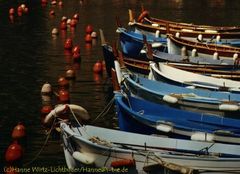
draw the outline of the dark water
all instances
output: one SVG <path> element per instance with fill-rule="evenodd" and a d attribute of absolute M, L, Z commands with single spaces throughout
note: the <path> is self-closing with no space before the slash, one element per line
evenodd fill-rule
<path fill-rule="evenodd" d="M 224 25 L 240 25 L 240 4 L 238 0 L 148 0 L 144 1 L 132 0 L 84 0 L 81 4 L 79 0 L 63 0 L 63 6 L 61 9 L 58 5 L 51 7 L 49 3 L 45 8 L 41 6 L 40 0 L 0 0 L 0 75 L 1 79 L 0 84 L 0 167 L 4 166 L 4 152 L 11 141 L 11 132 L 13 127 L 20 121 L 25 123 L 28 133 L 27 145 L 25 151 L 23 163 L 29 162 L 38 153 L 44 142 L 46 137 L 43 128 L 40 123 L 41 98 L 40 93 L 41 86 L 47 81 L 53 85 L 57 84 L 58 77 L 64 75 L 67 68 L 72 67 L 76 70 L 76 81 L 70 84 L 71 103 L 77 104 L 85 107 L 94 119 L 109 102 L 112 96 L 112 91 L 110 83 L 105 74 L 98 76 L 94 75 L 92 71 L 92 67 L 95 62 L 103 59 L 100 44 L 100 40 L 96 40 L 91 46 L 85 44 L 84 39 L 85 25 L 92 24 L 95 31 L 102 28 L 108 41 L 112 42 L 117 39 L 115 17 L 119 16 L 124 26 L 127 26 L 128 18 L 128 9 L 137 10 L 137 14 L 139 14 L 141 3 L 149 10 L 152 16 L 183 22 L 191 22 L 201 24 Z M 65 166 L 65 162 L 60 140 L 51 139 L 41 154 L 30 166 Z M 75 31 L 68 31 L 64 34 L 62 33 L 56 38 L 51 37 L 51 31 L 53 27 L 58 27 L 62 16 L 72 17 L 74 13 L 79 13 L 80 17 L 79 22 Z M 81 50 L 81 54 L 82 60 L 80 64 L 73 64 L 72 59 L 65 55 L 63 47 L 64 41 L 68 37 L 72 37 L 74 45 L 80 44 Z M 21 17 L 15 16 L 14 21 L 11 22 L 8 15 L 8 11 L 11 6 L 15 8 L 22 3 L 26 3 L 29 8 L 29 14 Z M 115 111 L 111 111 L 107 116 L 98 120 L 94 124 L 99 126 L 112 127 L 116 126 L 115 121 L 111 116 Z M 49 16 L 50 9 L 54 9 L 57 14 L 53 17 Z"/>

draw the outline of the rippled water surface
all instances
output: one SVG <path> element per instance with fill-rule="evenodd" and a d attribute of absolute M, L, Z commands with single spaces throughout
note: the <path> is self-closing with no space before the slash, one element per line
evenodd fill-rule
<path fill-rule="evenodd" d="M 84 41 L 85 27 L 88 24 L 93 24 L 94 30 L 98 32 L 99 28 L 103 28 L 106 38 L 110 43 L 117 39 L 115 17 L 119 16 L 124 27 L 127 26 L 128 18 L 128 8 L 135 10 L 138 15 L 142 3 L 152 16 L 176 21 L 197 23 L 201 24 L 224 25 L 240 25 L 240 4 L 238 0 L 200 0 L 196 1 L 192 0 L 148 0 L 144 1 L 132 0 L 63 0 L 63 7 L 56 6 L 52 7 L 48 4 L 45 8 L 41 5 L 40 0 L 0 0 L 0 75 L 1 79 L 0 84 L 0 164 L 4 166 L 4 152 L 11 141 L 11 132 L 13 127 L 21 120 L 26 126 L 27 130 L 27 141 L 24 155 L 23 164 L 31 161 L 39 151 L 44 143 L 46 137 L 43 128 L 40 123 L 40 110 L 42 106 L 40 92 L 41 87 L 46 81 L 55 86 L 59 77 L 65 74 L 66 69 L 72 66 L 76 71 L 76 81 L 71 83 L 70 88 L 71 103 L 77 104 L 86 108 L 93 119 L 97 116 L 108 103 L 112 97 L 112 90 L 109 79 L 107 79 L 106 74 L 100 75 L 94 75 L 92 71 L 92 67 L 95 62 L 103 59 L 99 39 L 95 40 L 92 45 L 86 45 Z M 49 142 L 37 159 L 28 166 L 65 166 L 65 162 L 60 140 L 50 138 Z M 77 27 L 74 31 L 68 31 L 65 33 L 61 33 L 55 39 L 51 35 L 51 31 L 53 27 L 58 27 L 62 16 L 72 17 L 74 13 L 79 13 L 80 17 Z M 81 48 L 81 54 L 82 60 L 80 64 L 73 63 L 70 57 L 64 53 L 63 45 L 66 38 L 71 37 L 75 46 L 79 44 Z M 29 9 L 29 14 L 19 17 L 15 16 L 13 21 L 9 19 L 8 10 L 12 7 L 16 8 L 22 3 L 26 3 Z M 113 127 L 117 126 L 113 117 L 114 112 L 112 109 L 109 114 L 93 123 L 96 125 L 108 127 Z M 52 8 L 55 12 L 55 16 L 50 17 L 49 12 Z"/>

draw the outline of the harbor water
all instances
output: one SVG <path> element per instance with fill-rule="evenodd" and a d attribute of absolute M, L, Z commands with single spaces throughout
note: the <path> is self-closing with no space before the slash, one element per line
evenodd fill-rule
<path fill-rule="evenodd" d="M 93 66 L 97 60 L 103 60 L 101 44 L 99 38 L 93 40 L 91 44 L 86 44 L 84 40 L 86 25 L 91 24 L 98 34 L 100 28 L 103 30 L 107 41 L 112 42 L 117 41 L 118 37 L 116 30 L 116 16 L 118 16 L 123 26 L 127 27 L 128 21 L 128 9 L 133 9 L 138 16 L 140 13 L 142 3 L 149 12 L 151 16 L 174 21 L 211 25 L 240 25 L 240 4 L 238 0 L 142 0 L 63 0 L 63 6 L 51 6 L 49 2 L 46 6 L 42 5 L 40 0 L 0 0 L 0 84 L 0 161 L 1 173 L 5 165 L 4 158 L 4 153 L 8 146 L 12 142 L 11 131 L 18 122 L 23 122 L 27 130 L 27 137 L 24 149 L 23 163 L 28 167 L 44 168 L 53 169 L 54 171 L 49 173 L 59 173 L 58 169 L 66 167 L 61 141 L 58 137 L 51 137 L 40 153 L 39 152 L 46 140 L 46 133 L 40 121 L 40 112 L 42 105 L 40 91 L 43 84 L 47 81 L 55 87 L 60 76 L 64 76 L 67 69 L 72 67 L 76 72 L 76 80 L 70 82 L 70 95 L 71 103 L 79 105 L 87 109 L 93 121 L 99 115 L 105 106 L 109 103 L 113 96 L 111 82 L 105 73 L 98 75 L 93 73 Z M 65 32 L 60 32 L 57 37 L 52 37 L 51 32 L 54 27 L 59 27 L 62 16 L 72 17 L 75 13 L 79 13 L 79 21 L 75 30 L 68 30 Z M 117 123 L 113 106 L 107 114 L 95 120 L 92 124 L 110 128 L 117 128 Z M 72 38 L 74 45 L 80 45 L 81 62 L 74 63 L 71 57 L 64 50 L 64 43 L 67 38 Z M 21 16 L 16 15 L 10 19 L 8 11 L 12 7 L 16 9 L 21 3 L 25 3 L 29 9 L 28 13 Z M 56 15 L 49 15 L 50 10 L 54 10 Z M 40 172 L 29 172 L 32 173 L 42 173 Z"/>

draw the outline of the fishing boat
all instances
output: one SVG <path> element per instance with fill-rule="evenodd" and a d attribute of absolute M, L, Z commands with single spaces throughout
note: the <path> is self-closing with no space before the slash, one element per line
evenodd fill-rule
<path fill-rule="evenodd" d="M 142 19 L 134 20 L 133 15 L 131 15 L 131 11 L 130 10 L 129 17 L 129 26 L 130 26 L 139 32 L 146 33 L 154 35 L 158 34 L 161 37 L 165 37 L 167 33 L 168 34 L 176 35 L 176 34 L 189 39 L 197 39 L 201 41 L 206 40 L 204 41 L 209 41 L 218 42 L 221 44 L 235 45 L 239 45 L 239 41 L 240 31 L 238 28 L 237 31 L 234 28 L 231 32 L 226 29 L 226 31 L 222 30 L 217 31 L 219 30 L 209 28 L 203 29 L 193 29 L 195 28 L 190 29 L 186 27 L 178 28 L 174 25 L 167 23 L 162 25 L 156 24 L 150 25 L 147 23 L 142 23 L 141 20 Z"/>
<path fill-rule="evenodd" d="M 233 143 L 240 144 L 240 119 L 234 119 L 221 117 L 217 115 L 207 114 L 177 109 L 166 105 L 154 103 L 146 100 L 140 99 L 136 97 L 129 95 L 123 94 L 119 92 L 115 94 L 115 101 L 116 105 L 119 124 L 120 129 L 126 131 L 141 133 L 146 134 L 158 134 L 165 133 L 170 136 L 175 137 L 179 137 L 187 139 L 197 140 L 204 141 L 212 141 L 229 143 Z"/>
<path fill-rule="evenodd" d="M 140 55 L 141 53 L 139 52 L 143 49 L 144 43 L 143 35 L 140 33 L 135 32 L 130 30 L 126 30 L 126 29 L 122 27 L 118 27 L 116 31 L 119 35 L 120 36 L 119 39 L 123 53 L 131 57 L 135 57 Z M 166 37 L 164 38 L 158 36 L 148 35 L 147 37 L 146 35 L 146 40 L 153 48 L 157 48 L 162 51 L 167 51 L 166 45 L 167 41 Z"/>
<path fill-rule="evenodd" d="M 163 167 L 176 172 L 186 174 L 216 172 L 220 174 L 240 171 L 240 147 L 237 145 L 224 144 L 218 143 L 193 141 L 160 137 L 152 135 L 152 136 L 126 132 L 93 126 L 88 125 L 84 126 L 79 125 L 77 126 L 61 123 L 60 127 L 63 141 L 63 147 L 66 161 L 68 168 L 73 170 L 80 169 L 83 164 L 89 169 L 90 173 L 94 173 L 94 171 L 113 172 L 117 170 L 121 172 L 123 168 L 128 174 L 135 170 L 136 171 L 131 173 L 148 173 L 155 169 L 155 173 L 161 173 Z"/>
<path fill-rule="evenodd" d="M 240 109 L 240 98 L 239 94 L 230 93 L 230 92 L 211 91 L 199 89 L 191 89 L 175 85 L 171 85 L 171 84 L 160 81 L 153 81 L 135 74 L 121 68 L 122 77 L 123 81 L 122 80 L 123 89 L 131 94 L 149 101 L 161 104 L 166 104 L 176 108 L 197 112 L 217 115 L 227 117 L 238 118 L 239 113 Z"/>
<path fill-rule="evenodd" d="M 187 86 L 211 89 L 214 90 L 221 90 L 226 91 L 239 92 L 240 90 L 240 82 L 238 81 L 231 80 L 227 79 L 217 78 L 194 73 L 175 68 L 175 67 L 170 66 L 169 67 L 167 63 L 161 63 L 161 62 L 157 64 L 151 61 L 150 66 L 151 70 L 149 75 L 149 79 L 162 80 L 166 80 L 171 83 L 177 84 L 183 86 Z"/>
<path fill-rule="evenodd" d="M 186 55 L 193 55 L 201 57 L 206 57 L 214 59 L 229 59 L 238 60 L 238 56 L 240 53 L 240 48 L 223 45 L 214 44 L 210 43 L 198 42 L 185 39 L 181 37 L 177 37 L 173 35 L 169 34 L 167 39 L 168 51 L 171 54 L 177 54 L 181 55 L 183 50 L 184 50 Z"/>
<path fill-rule="evenodd" d="M 155 26 L 161 26 L 166 27 L 166 25 L 169 25 L 169 27 L 180 30 L 185 29 L 191 30 L 204 32 L 207 30 L 211 31 L 212 32 L 220 32 L 218 33 L 225 32 L 236 32 L 240 31 L 240 26 L 221 26 L 203 25 L 199 25 L 191 23 L 187 23 L 171 21 L 169 20 L 161 19 L 150 16 L 150 15 L 149 11 L 142 9 L 142 11 L 140 15 L 138 16 L 137 21 L 142 23 L 149 24 Z M 131 16 L 130 21 L 133 21 L 134 19 L 132 10 L 129 10 L 129 16 Z"/>

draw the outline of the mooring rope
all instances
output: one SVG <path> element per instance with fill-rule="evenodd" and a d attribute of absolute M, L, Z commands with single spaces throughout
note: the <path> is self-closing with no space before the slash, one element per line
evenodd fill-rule
<path fill-rule="evenodd" d="M 34 162 L 40 155 L 47 144 L 49 140 L 51 133 L 55 126 L 55 123 L 57 118 L 55 117 L 54 116 L 54 120 L 52 125 L 50 129 L 47 134 L 48 134 L 45 140 L 43 145 L 42 146 L 40 150 L 34 157 L 32 160 L 24 164 L 23 165 L 23 166 L 27 166 Z"/>

